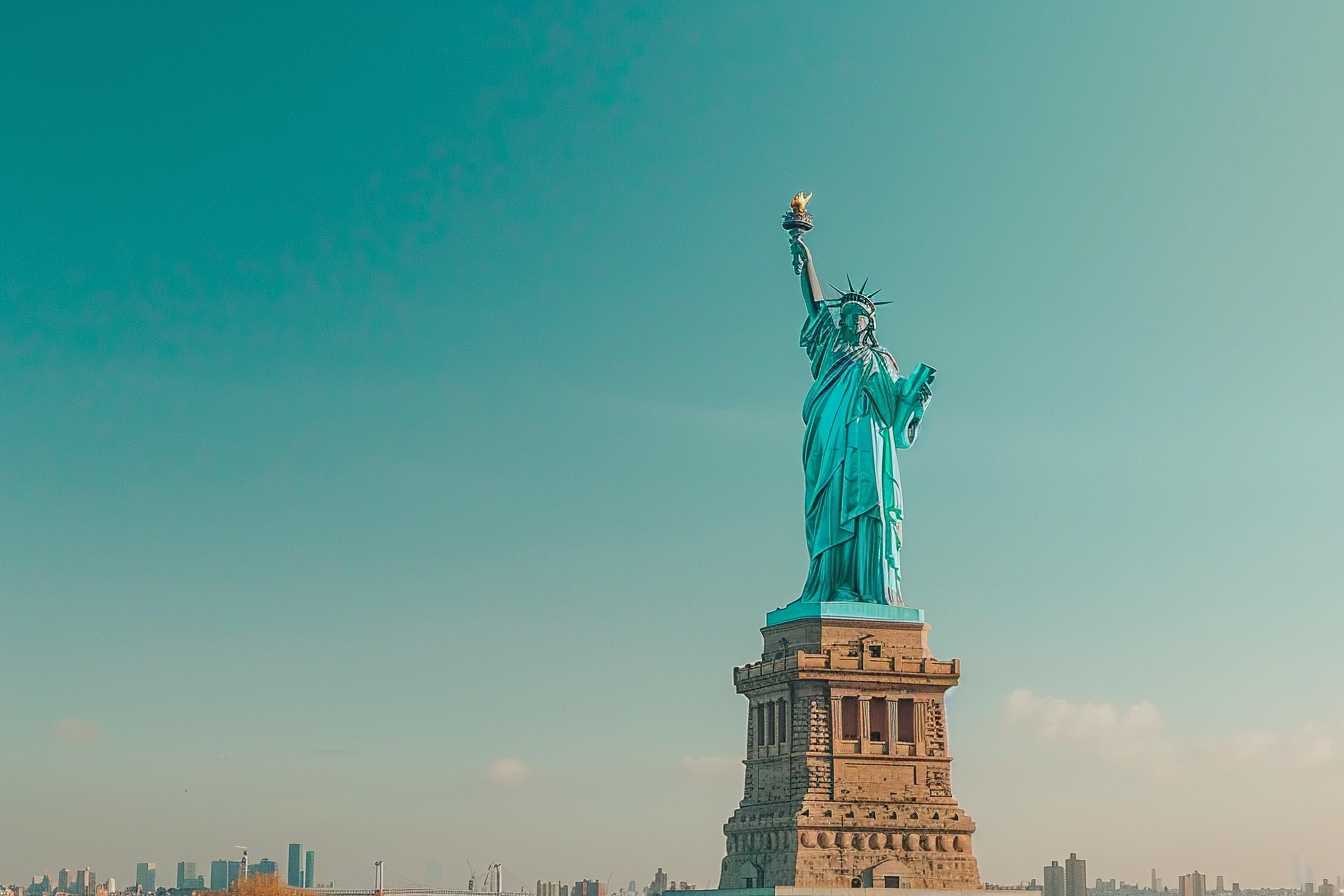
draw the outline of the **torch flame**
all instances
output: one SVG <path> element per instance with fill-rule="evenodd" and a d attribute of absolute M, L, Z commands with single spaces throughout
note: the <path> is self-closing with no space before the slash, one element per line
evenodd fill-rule
<path fill-rule="evenodd" d="M 790 206 L 795 213 L 801 213 L 805 212 L 806 206 L 811 199 L 813 194 L 809 193 L 797 192 L 790 201 Z"/>

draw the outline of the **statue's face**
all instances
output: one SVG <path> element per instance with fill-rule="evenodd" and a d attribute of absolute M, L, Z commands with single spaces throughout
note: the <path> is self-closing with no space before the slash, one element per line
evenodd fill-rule
<path fill-rule="evenodd" d="M 859 305 L 853 304 L 843 305 L 840 322 L 840 328 L 845 337 L 852 342 L 858 341 L 859 336 L 870 328 L 872 324 L 872 320 Z"/>

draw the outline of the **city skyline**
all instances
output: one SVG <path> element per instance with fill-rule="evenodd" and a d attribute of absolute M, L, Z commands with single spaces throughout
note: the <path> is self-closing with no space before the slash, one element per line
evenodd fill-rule
<path fill-rule="evenodd" d="M 319 845 L 321 878 L 364 883 L 374 858 L 412 882 L 503 862 L 510 881 L 640 879 L 659 864 L 700 885 L 713 883 L 742 781 L 742 702 L 727 672 L 754 652 L 762 614 L 797 598 L 807 574 L 799 397 L 809 382 L 799 298 L 778 217 L 789 194 L 810 190 L 824 269 L 884 288 L 877 332 L 906 370 L 923 359 L 938 369 L 937 399 L 906 466 L 901 586 L 965 676 L 947 698 L 957 799 L 975 811 L 975 853 L 985 880 L 1024 881 L 1072 851 L 1125 881 L 1214 869 L 1232 881 L 1287 885 L 1330 862 L 1344 840 L 1344 660 L 1336 643 L 1344 423 L 1334 400 L 1344 308 L 1342 139 L 1344 6 L 1320 4 L 943 5 L 779 3 L 768 7 L 586 4 L 373 9 L 309 3 L 219 11 L 36 5 L 14 11 L 0 41 L 6 64 L 0 241 L 0 599 L 5 622 L 0 880 L 85 864 L 124 883 L 151 857 L 163 885 L 246 844 L 284 866 L 294 836 Z"/>
<path fill-rule="evenodd" d="M 1039 876 L 1017 882 L 985 881 L 988 889 L 1014 889 L 1039 892 L 1044 896 L 1100 896 L 1104 894 L 1172 894 L 1176 896 L 1212 896 L 1216 894 L 1294 893 L 1300 896 L 1337 896 L 1344 891 L 1344 873 L 1318 880 L 1305 878 L 1289 888 L 1228 879 L 1223 873 L 1216 873 L 1214 887 L 1208 885 L 1209 874 L 1198 870 L 1178 875 L 1175 887 L 1166 886 L 1156 867 L 1149 868 L 1147 887 L 1120 877 L 1099 877 L 1089 886 L 1087 859 L 1071 851 L 1062 863 L 1053 858 Z M 496 863 L 481 868 L 468 863 L 469 877 L 459 884 L 442 886 L 426 879 L 414 880 L 395 874 L 413 888 L 439 887 L 442 891 L 492 893 L 499 886 L 505 894 L 536 896 L 607 896 L 610 882 L 582 877 L 572 884 L 563 880 L 537 879 L 531 888 L 524 877 L 514 876 L 512 882 L 499 876 L 501 869 Z M 48 886 L 47 892 L 65 892 L 75 896 L 99 896 L 88 886 L 98 881 L 89 865 L 78 869 L 62 866 L 53 880 L 49 871 L 31 875 L 33 885 L 44 879 Z M 632 878 L 624 889 L 611 891 L 642 896 L 658 896 L 667 891 L 713 889 L 691 881 L 677 880 L 658 866 L 649 884 L 641 887 Z M 200 888 L 191 884 L 185 889 L 152 885 L 157 863 L 142 861 L 135 864 L 134 889 L 144 893 L 189 893 Z M 210 860 L 211 882 L 208 889 L 216 892 L 226 889 L 239 877 L 240 859 Z M 264 856 L 251 862 L 252 872 L 280 877 L 280 865 Z M 194 860 L 180 860 L 177 864 L 177 879 L 196 877 Z M 223 886 L 216 886 L 215 867 L 224 865 Z M 1304 872 L 1301 861 L 1294 859 L 1294 875 L 1300 879 Z M 345 889 L 361 890 L 361 882 L 346 882 Z M 316 885 L 317 890 L 333 888 L 336 882 Z M 304 856 L 315 856 L 315 850 L 305 850 Z M 98 883 L 101 893 L 109 892 Z M 0 879 L 0 889 L 8 884 Z"/>

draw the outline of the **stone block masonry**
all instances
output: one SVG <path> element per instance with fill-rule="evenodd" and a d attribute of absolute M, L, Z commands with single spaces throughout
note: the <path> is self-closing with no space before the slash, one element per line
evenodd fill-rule
<path fill-rule="evenodd" d="M 796 619 L 764 628 L 762 660 L 734 669 L 735 688 L 749 700 L 743 800 L 724 827 L 727 852 L 721 866 L 720 890 L 771 892 L 772 896 L 838 889 L 883 889 L 980 890 L 981 882 L 971 843 L 976 824 L 952 797 L 951 766 L 944 696 L 960 679 L 960 662 L 936 660 L 928 651 L 928 626 L 923 622 L 825 618 Z"/>

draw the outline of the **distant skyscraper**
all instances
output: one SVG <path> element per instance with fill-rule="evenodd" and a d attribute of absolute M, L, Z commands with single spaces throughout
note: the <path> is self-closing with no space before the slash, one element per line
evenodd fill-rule
<path fill-rule="evenodd" d="M 315 850 L 307 850 L 305 854 L 304 877 L 304 886 L 311 888 L 316 886 L 315 869 Z"/>
<path fill-rule="evenodd" d="M 210 862 L 209 888 L 213 891 L 222 891 L 227 889 L 228 885 L 228 859 L 217 859 Z"/>
<path fill-rule="evenodd" d="M 256 862 L 249 864 L 249 875 L 257 875 L 278 876 L 278 866 L 274 861 L 268 858 L 262 858 Z"/>
<path fill-rule="evenodd" d="M 301 843 L 289 843 L 288 848 L 287 883 L 290 887 L 303 887 L 303 848 Z"/>
<path fill-rule="evenodd" d="M 76 872 L 74 886 L 77 893 L 81 896 L 94 896 L 96 889 L 96 880 L 90 868 L 85 867 Z"/>
<path fill-rule="evenodd" d="M 110 877 L 105 883 L 105 887 L 108 894 L 115 893 L 117 889 L 116 880 Z"/>
<path fill-rule="evenodd" d="M 1066 881 L 1066 896 L 1088 896 L 1087 891 L 1086 861 L 1078 858 L 1076 853 L 1071 853 L 1069 858 L 1065 861 Z"/>
<path fill-rule="evenodd" d="M 1043 872 L 1043 896 L 1066 896 L 1066 881 L 1065 868 L 1056 861 L 1052 861 L 1051 865 L 1044 867 Z"/>
<path fill-rule="evenodd" d="M 1151 869 L 1150 882 L 1150 889 L 1155 893 L 1159 890 L 1156 869 Z"/>
<path fill-rule="evenodd" d="M 1206 896 L 1206 879 L 1204 874 L 1196 871 L 1179 877 L 1179 890 L 1180 896 Z"/>
<path fill-rule="evenodd" d="M 1224 891 L 1224 875 L 1216 875 L 1216 891 L 1220 893 Z"/>
<path fill-rule="evenodd" d="M 189 881 L 193 881 L 197 877 L 196 862 L 180 861 L 177 866 L 176 887 L 179 890 L 187 889 L 189 885 Z"/>
<path fill-rule="evenodd" d="M 139 862 L 136 867 L 136 885 L 145 891 L 150 892 L 156 890 L 156 863 L 146 862 Z"/>
<path fill-rule="evenodd" d="M 210 862 L 210 890 L 215 891 L 225 891 L 239 878 L 241 862 L 234 860 L 221 859 Z"/>
<path fill-rule="evenodd" d="M 62 868 L 58 873 L 58 877 L 57 888 L 61 891 L 69 893 L 73 875 L 71 869 L 67 868 Z"/>

